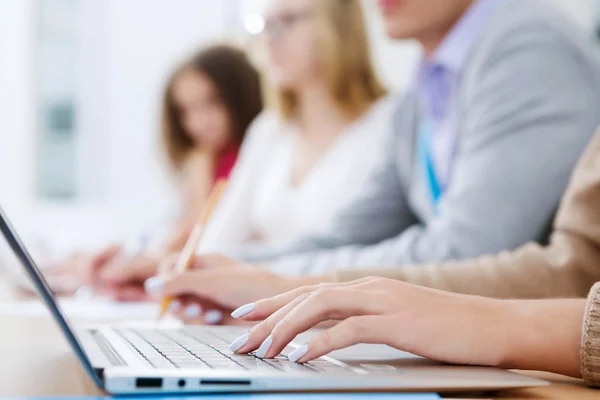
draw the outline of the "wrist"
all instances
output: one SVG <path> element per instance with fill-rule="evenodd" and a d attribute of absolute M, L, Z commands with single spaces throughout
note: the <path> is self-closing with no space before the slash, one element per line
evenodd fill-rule
<path fill-rule="evenodd" d="M 501 324 L 506 326 L 505 339 L 500 343 L 501 349 L 501 361 L 498 366 L 507 369 L 538 370 L 548 371 L 571 376 L 579 376 L 580 360 L 579 353 L 584 304 L 582 300 L 564 300 L 512 301 L 504 301 L 506 320 Z"/>
<path fill-rule="evenodd" d="M 496 362 L 494 366 L 505 369 L 521 369 L 520 365 L 523 360 L 523 352 L 529 351 L 529 344 L 532 340 L 532 332 L 535 330 L 531 328 L 532 320 L 529 310 L 524 310 L 521 302 L 509 300 L 495 300 L 497 310 L 496 327 L 496 340 L 494 344 L 497 350 L 496 355 Z"/>

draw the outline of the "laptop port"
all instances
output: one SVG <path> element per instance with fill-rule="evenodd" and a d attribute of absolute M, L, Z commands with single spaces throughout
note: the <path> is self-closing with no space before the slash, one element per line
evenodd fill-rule
<path fill-rule="evenodd" d="M 252 383 L 248 380 L 201 380 L 199 385 L 219 385 L 238 386 L 248 386 Z"/>
<path fill-rule="evenodd" d="M 163 379 L 161 378 L 137 378 L 136 381 L 136 388 L 161 388 L 163 383 Z"/>

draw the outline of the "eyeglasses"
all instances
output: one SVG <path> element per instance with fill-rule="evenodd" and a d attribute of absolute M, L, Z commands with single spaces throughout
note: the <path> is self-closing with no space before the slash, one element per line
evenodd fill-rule
<path fill-rule="evenodd" d="M 284 13 L 275 17 L 270 17 L 265 20 L 264 30 L 263 32 L 268 36 L 273 37 L 277 37 L 286 33 L 294 26 L 298 23 L 312 18 L 313 14 L 312 11 L 304 10 L 306 11 L 301 11 Z"/>

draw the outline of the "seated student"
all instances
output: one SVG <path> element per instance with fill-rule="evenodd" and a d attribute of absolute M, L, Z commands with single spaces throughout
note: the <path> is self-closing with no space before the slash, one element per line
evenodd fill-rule
<path fill-rule="evenodd" d="M 200 213 L 211 189 L 217 180 L 228 177 L 236 161 L 239 149 L 249 125 L 262 110 L 261 86 L 258 71 L 253 67 L 243 51 L 226 45 L 217 45 L 202 49 L 177 69 L 168 81 L 164 96 L 161 132 L 165 155 L 182 198 L 177 218 L 170 228 L 170 233 L 163 238 L 159 249 L 148 249 L 154 252 L 137 256 L 131 263 L 154 264 L 159 255 L 181 249 Z M 76 254 L 68 261 L 59 265 L 51 271 L 52 280 L 59 282 L 56 276 L 77 275 L 80 281 L 88 279 L 87 275 L 113 263 L 119 268 L 124 267 L 120 254 L 125 250 L 123 245 L 113 245 L 95 254 Z"/>
<path fill-rule="evenodd" d="M 391 130 L 392 102 L 382 99 L 386 92 L 375 74 L 370 59 L 367 36 L 360 1 L 272 0 L 267 8 L 264 35 L 267 53 L 266 76 L 274 91 L 275 109 L 265 113 L 252 125 L 239 162 L 234 171 L 228 191 L 207 228 L 199 248 L 203 252 L 228 252 L 250 242 L 269 243 L 287 243 L 314 232 L 327 225 L 349 198 L 363 186 L 372 167 L 382 156 L 384 134 Z"/>
<path fill-rule="evenodd" d="M 545 242 L 551 221 L 574 164 L 600 121 L 600 61 L 594 39 L 583 35 L 571 21 L 545 0 L 391 0 L 379 3 L 389 36 L 400 39 L 415 38 L 423 46 L 424 57 L 396 118 L 396 133 L 386 145 L 385 163 L 359 197 L 334 220 L 327 232 L 309 236 L 291 245 L 273 249 L 248 249 L 237 256 L 247 261 L 267 263 L 276 271 L 291 270 L 314 274 L 330 272 L 333 267 L 345 268 L 410 265 L 461 259 L 515 248 L 529 241 Z"/>

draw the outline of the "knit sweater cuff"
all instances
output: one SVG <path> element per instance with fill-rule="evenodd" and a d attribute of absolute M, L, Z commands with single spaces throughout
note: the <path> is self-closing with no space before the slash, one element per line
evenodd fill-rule
<path fill-rule="evenodd" d="M 588 385 L 594 387 L 600 387 L 600 283 L 597 283 L 591 290 L 588 300 L 583 323 L 581 350 L 581 368 L 582 376 Z"/>

